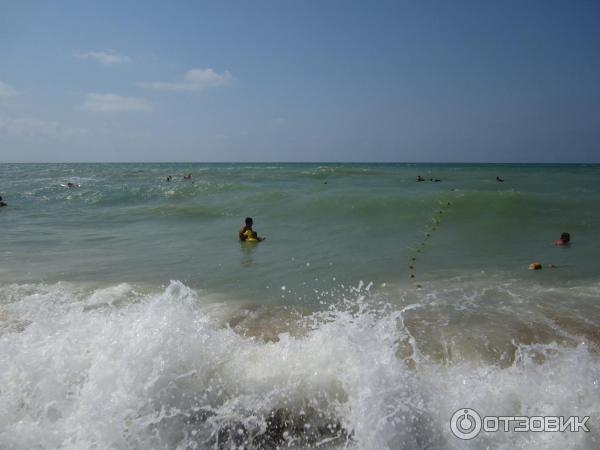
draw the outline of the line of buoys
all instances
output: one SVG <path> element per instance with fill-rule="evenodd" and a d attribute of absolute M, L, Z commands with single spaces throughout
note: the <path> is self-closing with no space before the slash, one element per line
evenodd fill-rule
<path fill-rule="evenodd" d="M 441 219 L 445 210 L 452 206 L 451 200 L 444 203 L 440 201 L 440 209 L 437 210 L 432 217 L 430 225 L 426 229 L 423 239 L 417 246 L 413 254 L 409 258 L 408 268 L 409 270 L 409 279 L 416 279 L 416 268 L 417 254 L 423 253 L 424 248 L 428 240 L 432 238 L 434 233 L 439 227 L 441 223 Z M 422 284 L 416 284 L 416 288 L 421 288 Z"/>

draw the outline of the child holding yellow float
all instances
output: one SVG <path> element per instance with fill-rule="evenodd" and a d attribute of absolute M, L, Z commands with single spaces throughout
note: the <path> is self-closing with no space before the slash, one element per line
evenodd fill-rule
<path fill-rule="evenodd" d="M 259 242 L 263 241 L 266 237 L 259 237 L 256 232 L 252 228 L 253 224 L 253 220 L 250 216 L 245 219 L 245 225 L 240 229 L 239 233 L 239 237 L 240 241 L 245 242 Z"/>

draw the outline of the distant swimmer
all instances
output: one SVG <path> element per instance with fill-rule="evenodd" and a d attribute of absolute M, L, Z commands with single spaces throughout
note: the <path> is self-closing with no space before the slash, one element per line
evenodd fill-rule
<path fill-rule="evenodd" d="M 419 182 L 426 181 L 422 176 L 418 175 L 416 181 Z"/>
<path fill-rule="evenodd" d="M 3 207 L 8 205 L 4 202 L 2 197 L 0 195 L 0 207 Z"/>
<path fill-rule="evenodd" d="M 558 240 L 554 241 L 554 245 L 560 246 L 564 246 L 569 244 L 570 242 L 570 234 L 567 232 L 563 232 Z"/>
<path fill-rule="evenodd" d="M 166 182 L 171 182 L 172 178 L 173 177 L 169 175 L 169 176 L 166 177 Z"/>
<path fill-rule="evenodd" d="M 539 270 L 543 268 L 542 264 L 538 262 L 533 262 L 535 263 L 531 263 L 528 268 L 530 270 Z"/>
<path fill-rule="evenodd" d="M 541 270 L 543 267 L 541 263 L 539 262 L 533 262 L 535 263 L 531 263 L 528 267 L 529 270 Z M 559 267 L 554 264 L 551 264 L 547 265 L 548 268 L 555 269 Z"/>
<path fill-rule="evenodd" d="M 496 181 L 502 183 L 504 182 L 504 179 L 503 179 L 498 176 L 496 176 Z"/>
<path fill-rule="evenodd" d="M 67 189 L 68 188 L 76 188 L 80 187 L 80 185 L 75 183 L 69 182 L 66 184 Z"/>
<path fill-rule="evenodd" d="M 250 216 L 245 219 L 245 225 L 240 229 L 239 233 L 239 237 L 240 241 L 245 242 L 260 242 L 266 239 L 265 237 L 259 237 L 256 232 L 252 228 L 253 224 L 253 220 Z"/>
<path fill-rule="evenodd" d="M 183 178 L 185 180 L 192 180 L 192 177 L 191 172 L 190 174 L 184 175 Z"/>

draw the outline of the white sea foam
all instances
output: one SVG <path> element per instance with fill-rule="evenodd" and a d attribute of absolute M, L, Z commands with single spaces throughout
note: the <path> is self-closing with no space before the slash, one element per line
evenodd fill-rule
<path fill-rule="evenodd" d="M 449 420 L 456 409 L 469 406 L 484 415 L 591 415 L 590 433 L 485 433 L 469 443 L 470 448 L 598 448 L 600 407 L 600 360 L 585 344 L 564 347 L 554 343 L 517 345 L 515 361 L 506 367 L 477 360 L 436 361 L 420 350 L 422 339 L 404 326 L 405 315 L 425 307 L 417 302 L 401 309 L 360 297 L 365 291 L 329 310 L 298 318 L 290 315 L 287 319 L 301 323 L 302 332 L 280 332 L 276 340 L 245 337 L 238 326 L 223 326 L 223 316 L 239 316 L 241 306 L 207 304 L 203 295 L 173 281 L 164 291 L 148 294 L 126 283 L 95 290 L 74 285 L 11 285 L 0 290 L 0 448 L 200 448 L 345 447 L 367 449 L 464 448 L 465 444 L 450 433 Z"/>

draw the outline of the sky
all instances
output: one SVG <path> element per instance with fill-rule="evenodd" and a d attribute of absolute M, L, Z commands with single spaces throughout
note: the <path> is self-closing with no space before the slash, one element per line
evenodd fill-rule
<path fill-rule="evenodd" d="M 248 1 L 20 1 L 0 0 L 0 162 L 188 161 L 193 162 L 347 162 L 600 162 L 600 5 L 599 1 L 361 1 L 308 0 Z"/>

